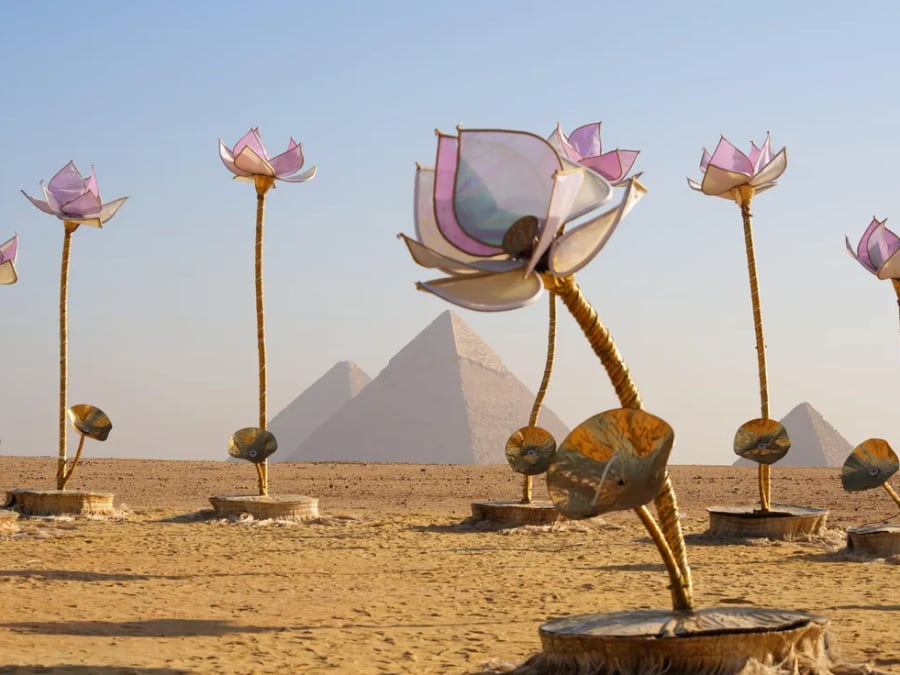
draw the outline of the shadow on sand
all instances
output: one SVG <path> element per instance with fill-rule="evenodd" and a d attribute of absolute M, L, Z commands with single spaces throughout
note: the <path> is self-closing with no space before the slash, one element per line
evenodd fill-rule
<path fill-rule="evenodd" d="M 14 673 L 18 675 L 33 675 L 44 674 L 65 675 L 187 675 L 190 671 L 178 669 L 147 667 L 133 667 L 90 665 L 71 665 L 62 664 L 50 666 L 30 665 L 0 665 L 0 673 Z"/>
<path fill-rule="evenodd" d="M 153 638 L 210 636 L 215 637 L 241 633 L 260 633 L 278 631 L 283 629 L 275 627 L 247 626 L 219 620 L 189 619 L 150 619 L 148 620 L 123 622 L 101 621 L 18 622 L 0 623 L 0 628 L 19 633 L 57 635 L 133 637 L 149 637 Z"/>

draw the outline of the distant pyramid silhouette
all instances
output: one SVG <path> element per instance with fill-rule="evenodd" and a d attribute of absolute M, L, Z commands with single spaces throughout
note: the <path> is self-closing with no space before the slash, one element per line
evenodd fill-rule
<path fill-rule="evenodd" d="M 809 403 L 803 402 L 794 407 L 787 415 L 780 420 L 786 429 L 791 440 L 791 447 L 787 455 L 773 466 L 778 467 L 841 467 L 854 447 Z M 740 457 L 734 464 L 742 466 L 756 464 Z"/>
<path fill-rule="evenodd" d="M 371 378 L 357 365 L 350 361 L 342 361 L 337 363 L 321 377 L 306 389 L 281 411 L 271 419 L 267 429 L 274 434 L 279 444 L 279 450 L 271 457 L 269 461 L 288 461 L 290 453 L 309 437 L 312 432 L 327 420 L 348 401 L 352 399 L 371 382 Z"/>
<path fill-rule="evenodd" d="M 505 443 L 513 431 L 527 424 L 534 398 L 530 390 L 506 368 L 497 354 L 455 313 L 446 310 L 393 357 L 383 371 L 354 398 L 346 402 L 337 413 L 310 435 L 288 458 L 292 461 L 359 461 L 478 464 L 505 464 Z M 561 442 L 567 434 L 567 428 L 553 412 L 544 407 L 537 422 Z"/>

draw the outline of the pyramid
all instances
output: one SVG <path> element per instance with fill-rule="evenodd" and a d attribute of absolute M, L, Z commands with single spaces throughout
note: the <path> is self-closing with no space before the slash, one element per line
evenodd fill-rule
<path fill-rule="evenodd" d="M 272 418 L 268 425 L 268 430 L 274 434 L 278 442 L 280 451 L 271 457 L 270 461 L 287 461 L 289 453 L 283 451 L 296 449 L 317 428 L 328 419 L 348 401 L 352 399 L 367 386 L 371 379 L 358 365 L 348 360 L 337 363 L 321 377 L 306 389 L 282 410 Z"/>
<path fill-rule="evenodd" d="M 803 402 L 794 407 L 787 415 L 780 420 L 786 429 L 791 441 L 791 447 L 787 455 L 777 463 L 775 467 L 841 467 L 854 447 L 809 403 Z M 733 464 L 737 466 L 755 465 L 754 462 L 741 458 Z"/>
<path fill-rule="evenodd" d="M 345 403 L 338 412 L 309 436 L 289 457 L 293 461 L 354 461 L 477 464 L 506 464 L 505 445 L 512 431 L 527 424 L 534 399 L 533 393 L 505 367 L 497 354 L 454 312 L 445 311 L 393 357 L 385 368 L 359 395 Z M 568 429 L 553 412 L 544 407 L 537 423 L 552 433 L 559 443 L 565 438 Z"/>

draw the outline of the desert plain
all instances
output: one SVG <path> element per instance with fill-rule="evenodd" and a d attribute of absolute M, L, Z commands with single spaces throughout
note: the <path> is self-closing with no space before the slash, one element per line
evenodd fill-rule
<path fill-rule="evenodd" d="M 332 463 L 279 463 L 270 467 L 270 493 L 318 496 L 322 518 L 305 524 L 213 518 L 207 499 L 215 494 L 254 494 L 257 474 L 249 464 L 230 462 L 88 459 L 81 464 L 69 488 L 115 492 L 118 514 L 109 518 L 20 518 L 15 532 L 0 533 L 0 673 L 112 674 L 240 673 L 469 674 L 503 671 L 541 649 L 537 627 L 549 618 L 581 613 L 670 606 L 666 572 L 633 512 L 610 513 L 589 524 L 493 530 L 465 523 L 473 501 L 518 499 L 522 478 L 505 466 Z M 828 529 L 821 536 L 790 542 L 722 540 L 708 536 L 706 506 L 752 504 L 757 496 L 755 467 L 670 466 L 688 544 L 697 605 L 747 605 L 802 610 L 828 617 L 841 657 L 900 674 L 900 559 L 862 559 L 845 550 L 845 528 L 876 522 L 900 523 L 898 508 L 883 490 L 848 495 L 840 488 L 839 469 L 787 468 L 773 467 L 774 502 L 829 508 Z M 56 459 L 0 456 L 0 489 L 52 487 Z M 536 477 L 536 498 L 547 498 L 544 478 Z"/>

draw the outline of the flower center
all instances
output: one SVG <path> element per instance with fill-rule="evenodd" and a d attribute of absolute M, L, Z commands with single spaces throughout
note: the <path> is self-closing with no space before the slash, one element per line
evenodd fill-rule
<path fill-rule="evenodd" d="M 503 250 L 513 258 L 518 259 L 529 257 L 538 241 L 538 235 L 539 220 L 534 216 L 529 215 L 521 217 L 513 223 L 503 236 L 502 245 Z"/>

